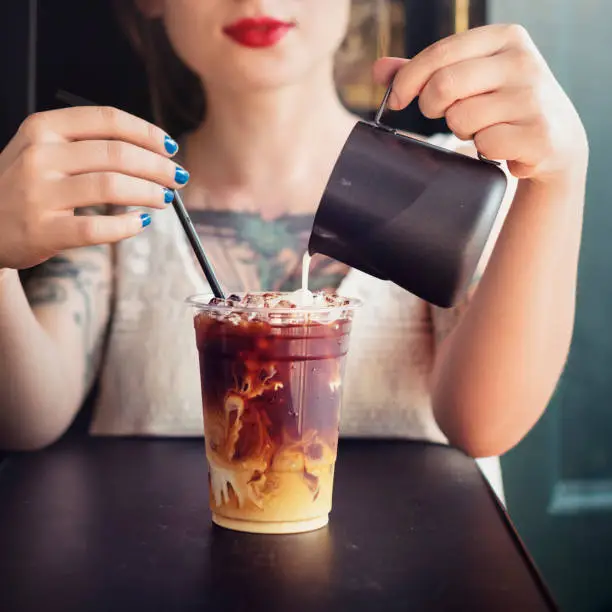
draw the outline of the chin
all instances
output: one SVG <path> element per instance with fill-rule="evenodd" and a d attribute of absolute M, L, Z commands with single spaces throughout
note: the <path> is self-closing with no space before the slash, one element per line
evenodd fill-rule
<path fill-rule="evenodd" d="M 277 89 L 293 85 L 303 81 L 321 65 L 320 61 L 314 63 L 312 57 L 306 58 L 298 58 L 280 54 L 273 56 L 255 56 L 256 52 L 249 50 L 238 57 L 234 57 L 232 61 L 227 57 L 224 63 L 222 73 L 209 74 L 204 76 L 204 82 L 211 85 L 218 84 L 235 90 L 250 91 Z"/>

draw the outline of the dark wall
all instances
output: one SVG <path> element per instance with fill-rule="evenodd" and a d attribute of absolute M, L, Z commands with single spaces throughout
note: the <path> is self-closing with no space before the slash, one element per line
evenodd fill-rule
<path fill-rule="evenodd" d="M 57 89 L 63 89 L 101 104 L 111 104 L 150 119 L 149 99 L 143 68 L 116 24 L 108 0 L 21 0 L 10 4 L 1 16 L 2 34 L 0 38 L 0 146 L 5 145 L 26 115 L 35 110 L 48 110 L 63 105 L 56 100 Z M 34 48 L 36 52 L 29 55 L 28 50 Z"/>
<path fill-rule="evenodd" d="M 108 0 L 39 0 L 38 89 L 37 100 L 39 111 L 56 106 L 55 95 L 58 87 L 92 100 L 100 104 L 111 104 L 150 119 L 149 102 L 144 69 L 117 25 Z"/>
<path fill-rule="evenodd" d="M 9 4 L 4 2 L 4 7 L 0 9 L 0 24 L 1 28 L 0 41 L 0 147 L 4 146 L 19 125 L 23 117 L 29 111 L 28 96 L 29 92 L 28 79 L 30 73 L 29 64 L 30 56 L 29 47 L 31 43 L 30 30 L 30 23 L 36 21 L 31 7 L 36 6 L 36 1 L 23 0 Z"/>

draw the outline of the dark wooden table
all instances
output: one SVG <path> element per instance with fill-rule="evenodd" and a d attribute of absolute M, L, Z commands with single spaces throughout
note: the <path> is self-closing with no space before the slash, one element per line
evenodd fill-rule
<path fill-rule="evenodd" d="M 332 517 L 329 527 L 309 534 L 286 536 L 259 536 L 235 533 L 211 526 L 208 508 L 205 461 L 202 441 L 100 440 L 86 438 L 66 441 L 42 453 L 8 457 L 0 471 L 0 608 L 1 612 L 201 611 L 298 612 L 387 611 L 534 612 L 556 608 L 507 517 L 475 465 L 458 451 L 435 445 L 410 442 L 345 442 L 341 444 Z"/>

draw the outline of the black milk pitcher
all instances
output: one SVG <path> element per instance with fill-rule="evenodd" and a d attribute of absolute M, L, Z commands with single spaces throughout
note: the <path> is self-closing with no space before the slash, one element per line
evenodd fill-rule
<path fill-rule="evenodd" d="M 451 307 L 463 297 L 471 281 L 499 211 L 507 186 L 507 178 L 497 162 L 484 158 L 474 159 L 401 134 L 380 122 L 392 89 L 390 85 L 373 123 L 358 121 L 346 142 L 335 165 L 317 210 L 308 249 L 310 254 L 323 254 L 378 278 L 391 281 L 424 300 L 440 307 Z"/>

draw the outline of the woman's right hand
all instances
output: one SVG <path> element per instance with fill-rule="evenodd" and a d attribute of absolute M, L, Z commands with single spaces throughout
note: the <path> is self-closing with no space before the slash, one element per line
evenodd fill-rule
<path fill-rule="evenodd" d="M 80 107 L 35 114 L 26 119 L 15 136 L 0 155 L 0 268 L 22 269 L 34 266 L 67 249 L 91 245 L 116 242 L 139 233 L 151 218 L 136 211 L 110 216 L 96 215 L 75 215 L 75 209 L 105 204 L 163 209 L 171 202 L 172 191 L 185 185 L 189 174 L 170 159 L 179 148 L 161 129 L 143 120 L 111 107 Z"/>

